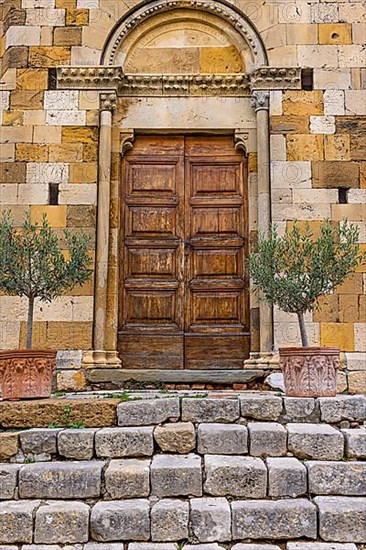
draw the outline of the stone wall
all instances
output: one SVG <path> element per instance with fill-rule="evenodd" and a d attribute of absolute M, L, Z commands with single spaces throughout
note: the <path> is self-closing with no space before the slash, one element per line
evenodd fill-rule
<path fill-rule="evenodd" d="M 23 550 L 57 548 L 59 544 L 72 544 L 71 548 L 89 550 L 123 549 L 123 542 L 129 542 L 128 550 L 172 550 L 179 547 L 213 550 L 224 547 L 206 543 L 249 543 L 233 547 L 238 550 L 254 550 L 259 542 L 258 550 L 279 550 L 276 542 L 291 550 L 353 550 L 366 539 L 366 432 L 363 425 L 366 419 L 366 399 L 362 396 L 315 399 L 279 398 L 273 394 L 249 394 L 236 398 L 162 398 L 123 402 L 117 405 L 117 427 L 68 427 L 38 428 L 14 432 L 7 428 L 0 436 L 0 476 L 0 545 L 24 543 Z M 104 404 L 102 399 L 89 403 L 89 411 L 94 413 Z M 294 543 L 296 539 L 312 541 L 318 540 L 318 544 Z M 144 541 L 150 543 L 145 545 L 133 544 Z M 163 547 L 154 543 L 170 543 Z M 15 546 L 0 546 L 14 550 Z"/>
<path fill-rule="evenodd" d="M 47 212 L 52 226 L 61 234 L 64 227 L 74 230 L 81 228 L 91 236 L 91 247 L 95 242 L 95 222 L 99 109 L 99 95 L 96 91 L 54 90 L 54 68 L 63 65 L 98 65 L 109 33 L 115 24 L 136 2 L 123 3 L 106 0 L 8 0 L 0 6 L 2 16 L 0 105 L 1 109 L 0 198 L 2 207 L 12 209 L 17 225 L 29 207 L 33 220 L 40 220 L 42 213 Z M 309 222 L 315 233 L 319 230 L 319 220 L 327 216 L 337 224 L 344 216 L 360 227 L 360 243 L 366 248 L 366 53 L 364 48 L 366 15 L 363 0 L 326 2 L 270 0 L 259 3 L 239 0 L 234 3 L 246 14 L 258 30 L 268 53 L 269 65 L 275 67 L 302 67 L 313 70 L 313 82 L 304 83 L 304 90 L 271 92 L 272 217 L 282 231 L 296 219 Z M 343 390 L 366 392 L 365 320 L 366 312 L 366 275 L 364 266 L 333 294 L 323 300 L 321 312 L 306 317 L 312 343 L 341 346 L 349 379 L 344 378 Z M 38 304 L 36 308 L 34 346 L 61 349 L 88 349 L 92 347 L 93 286 L 91 282 L 48 305 Z M 0 348 L 14 348 L 24 345 L 26 308 L 24 299 L 1 296 Z M 275 346 L 298 343 L 299 335 L 296 320 L 290 315 L 275 311 Z M 197 71 L 214 72 L 225 65 L 225 57 L 207 47 Z M 112 179 L 118 178 L 118 152 L 113 152 Z M 251 182 L 255 186 L 256 162 L 254 154 L 250 161 Z M 169 62 L 169 71 L 179 72 L 179 60 Z M 258 313 L 253 299 L 253 323 Z M 189 127 L 189 121 L 181 120 L 180 128 Z M 117 112 L 114 120 L 121 120 L 121 113 Z M 250 237 L 255 240 L 255 229 Z"/>

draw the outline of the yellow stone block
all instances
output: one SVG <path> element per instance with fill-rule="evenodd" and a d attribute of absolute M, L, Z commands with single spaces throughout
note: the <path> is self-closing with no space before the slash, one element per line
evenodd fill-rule
<path fill-rule="evenodd" d="M 283 97 L 283 115 L 322 115 L 324 111 L 323 94 L 321 90 L 309 91 L 298 90 L 294 91 L 285 91 Z"/>
<path fill-rule="evenodd" d="M 62 127 L 62 143 L 82 143 L 86 144 L 93 143 L 97 141 L 98 134 L 96 128 L 90 128 L 75 126 Z"/>
<path fill-rule="evenodd" d="M 86 380 L 85 371 L 80 370 L 76 371 L 72 370 L 65 370 L 57 373 L 56 382 L 56 386 L 58 391 L 80 391 L 85 389 L 86 384 Z"/>
<path fill-rule="evenodd" d="M 46 90 L 48 87 L 48 71 L 44 69 L 18 69 L 17 74 L 17 78 L 16 85 L 17 89 L 22 90 Z"/>
<path fill-rule="evenodd" d="M 0 435 L 0 459 L 5 461 L 17 454 L 18 450 L 18 432 L 2 432 Z"/>
<path fill-rule="evenodd" d="M 248 171 L 251 172 L 256 172 L 258 171 L 257 164 L 257 153 L 249 153 L 248 158 Z"/>
<path fill-rule="evenodd" d="M 89 126 L 97 126 L 99 122 L 99 111 L 94 110 L 92 111 L 87 111 L 86 114 L 86 125 Z"/>
<path fill-rule="evenodd" d="M 331 207 L 332 220 L 336 221 L 340 221 L 346 218 L 350 221 L 366 221 L 366 204 L 358 203 L 354 203 L 352 204 L 332 204 Z"/>
<path fill-rule="evenodd" d="M 300 134 L 286 135 L 287 151 L 287 160 L 292 161 L 315 161 L 324 160 L 324 142 L 323 135 Z"/>
<path fill-rule="evenodd" d="M 70 177 L 69 179 L 70 183 L 95 183 L 97 180 L 97 167 L 96 163 L 88 163 L 82 162 L 84 163 L 70 163 Z"/>
<path fill-rule="evenodd" d="M 324 135 L 324 144 L 325 160 L 334 161 L 344 161 L 351 160 L 350 143 L 350 136 L 347 134 L 337 134 L 333 135 Z"/>
<path fill-rule="evenodd" d="M 70 61 L 70 48 L 66 47 L 58 46 L 31 46 L 29 49 L 29 62 L 30 66 L 39 67 L 48 67 L 64 65 L 68 65 Z"/>
<path fill-rule="evenodd" d="M 339 296 L 339 321 L 343 323 L 355 323 L 359 322 L 359 302 L 358 295 L 354 294 L 343 294 Z"/>
<path fill-rule="evenodd" d="M 24 117 L 24 113 L 21 111 L 3 111 L 3 125 L 8 126 L 21 126 L 23 125 Z"/>
<path fill-rule="evenodd" d="M 32 205 L 30 208 L 31 221 L 34 223 L 41 223 L 42 221 L 43 214 L 46 214 L 51 227 L 66 227 L 66 213 L 67 209 L 66 205 L 44 205 L 40 206 L 36 205 Z"/>
<path fill-rule="evenodd" d="M 361 273 L 354 273 L 349 276 L 346 279 L 342 284 L 336 287 L 335 292 L 338 294 L 355 294 L 359 295 L 363 294 L 363 277 Z"/>
<path fill-rule="evenodd" d="M 320 220 L 309 221 L 309 222 L 298 220 L 300 221 L 296 221 L 296 225 L 299 229 L 301 234 L 305 232 L 307 225 L 308 225 L 312 234 L 314 239 L 318 239 L 321 235 L 321 228 L 324 226 L 325 222 Z M 287 230 L 291 230 L 295 224 L 295 222 L 293 221 L 288 221 L 287 224 Z M 337 224 L 334 222 L 332 225 L 336 226 Z"/>
<path fill-rule="evenodd" d="M 83 145 L 80 143 L 71 144 L 70 143 L 66 144 L 53 144 L 49 146 L 49 162 L 64 162 L 81 161 L 83 156 Z"/>
<path fill-rule="evenodd" d="M 290 23 L 286 25 L 287 37 L 287 43 L 296 45 L 303 44 L 318 44 L 318 24 L 296 23 Z"/>
<path fill-rule="evenodd" d="M 0 37 L 0 57 L 2 57 L 4 55 L 5 51 L 5 35 L 4 35 Z"/>
<path fill-rule="evenodd" d="M 83 147 L 83 160 L 87 162 L 94 161 L 96 161 L 98 156 L 98 148 L 96 143 L 93 143 L 89 144 L 84 144 Z"/>
<path fill-rule="evenodd" d="M 314 322 L 338 322 L 338 304 L 339 296 L 336 294 L 330 294 L 332 295 L 323 296 L 318 299 L 319 308 L 314 311 L 313 318 Z"/>
<path fill-rule="evenodd" d="M 349 393 L 354 394 L 366 394 L 366 371 L 355 371 L 348 373 L 348 385 Z"/>
<path fill-rule="evenodd" d="M 20 161 L 37 162 L 47 162 L 48 158 L 48 146 L 43 144 L 18 143 L 16 146 L 16 160 Z"/>
<path fill-rule="evenodd" d="M 200 48 L 199 57 L 200 73 L 207 73 L 211 74 L 224 73 L 240 73 L 245 71 L 244 64 L 239 52 L 235 46 L 226 46 L 224 47 L 206 47 Z"/>
<path fill-rule="evenodd" d="M 352 25 L 347 23 L 334 23 L 330 24 L 319 24 L 319 44 L 335 45 L 340 44 L 352 44 Z"/>
<path fill-rule="evenodd" d="M 89 23 L 89 10 L 87 9 L 75 9 L 71 8 L 73 9 L 67 9 L 66 12 L 66 26 L 80 26 L 85 25 L 86 27 Z"/>
<path fill-rule="evenodd" d="M 354 325 L 351 323 L 320 323 L 320 345 L 326 347 L 336 347 L 341 349 L 341 351 L 346 351 L 350 352 L 354 351 Z"/>
<path fill-rule="evenodd" d="M 33 348 L 58 350 L 63 349 L 90 349 L 92 340 L 92 322 L 68 322 L 40 321 L 34 323 L 33 342 Z M 20 331 L 20 348 L 25 348 L 26 323 L 22 321 Z"/>
<path fill-rule="evenodd" d="M 356 268 L 356 272 L 361 273 L 366 273 L 366 264 L 364 264 Z M 360 252 L 363 252 L 365 255 L 366 253 L 366 244 L 362 243 L 364 244 L 360 244 Z M 365 320 L 366 322 L 366 319 Z"/>

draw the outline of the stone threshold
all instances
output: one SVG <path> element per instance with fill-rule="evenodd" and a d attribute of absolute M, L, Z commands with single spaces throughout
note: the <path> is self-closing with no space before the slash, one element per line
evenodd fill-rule
<path fill-rule="evenodd" d="M 243 384 L 257 380 L 261 380 L 269 373 L 261 369 L 203 370 L 191 370 L 133 369 L 104 368 L 99 368 L 95 369 L 86 369 L 86 374 L 87 382 L 91 384 L 103 383 L 120 384 L 131 381 L 149 383 L 193 384 L 212 384 L 229 385 L 239 383 Z"/>

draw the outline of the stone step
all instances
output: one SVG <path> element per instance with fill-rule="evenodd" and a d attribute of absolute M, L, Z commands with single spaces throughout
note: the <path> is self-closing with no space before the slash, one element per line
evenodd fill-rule
<path fill-rule="evenodd" d="M 201 455 L 247 455 L 264 458 L 269 457 L 293 456 L 302 460 L 334 460 L 349 459 L 358 460 L 366 458 L 366 427 L 342 430 L 328 424 L 290 423 L 283 425 L 277 422 L 242 422 L 237 423 L 215 423 L 170 422 L 156 426 L 138 426 L 98 428 L 71 428 L 60 429 L 38 428 L 14 432 L 9 430 L 0 432 L 0 461 L 16 463 L 44 462 L 54 460 L 82 460 L 150 457 L 156 452 L 184 454 L 195 452 Z"/>
<path fill-rule="evenodd" d="M 245 392 L 173 392 L 168 398 L 165 393 L 153 392 L 133 392 L 123 393 L 124 402 L 119 398 L 109 398 L 108 396 L 121 394 L 101 392 L 90 397 L 82 395 L 72 398 L 56 398 L 44 400 L 12 402 L 0 401 L 0 429 L 11 429 L 56 426 L 64 427 L 68 424 L 82 425 L 87 428 L 103 428 L 117 426 L 131 426 L 154 425 L 169 421 L 189 421 L 195 423 L 221 423 L 236 422 L 240 419 L 247 421 L 273 421 L 285 424 L 289 422 L 296 423 L 329 423 L 347 429 L 366 420 L 366 395 L 340 395 L 335 398 L 294 398 L 279 396 L 272 392 L 255 393 Z"/>
<path fill-rule="evenodd" d="M 127 545 L 123 543 L 107 543 L 89 542 L 84 545 L 82 544 L 62 546 L 54 545 L 26 544 L 21 546 L 21 550 L 179 550 L 180 546 L 174 543 L 131 543 Z M 287 543 L 286 550 L 358 550 L 354 543 L 345 544 L 314 542 L 312 543 L 304 542 Z M 243 543 L 233 545 L 231 550 L 282 550 L 279 546 L 273 544 L 259 543 L 261 544 Z M 209 543 L 207 544 L 188 544 L 184 545 L 184 550 L 226 550 L 224 546 L 216 543 Z M 0 546 L 0 550 L 18 550 L 18 546 L 13 546 L 8 545 L 4 546 Z"/>
<path fill-rule="evenodd" d="M 182 501 L 177 508 L 171 501 L 164 507 L 164 501 L 154 503 L 146 499 L 116 500 L 96 503 L 75 501 L 14 500 L 0 503 L 0 544 L 33 543 L 40 550 L 40 545 L 63 544 L 83 544 L 93 541 L 102 543 L 129 542 L 176 542 L 187 539 L 191 536 L 200 543 L 226 543 L 243 540 L 264 541 L 293 541 L 300 538 L 340 543 L 363 543 L 366 539 L 366 498 L 358 497 L 315 497 L 314 502 L 307 499 L 282 499 L 273 501 L 257 500 L 237 500 L 230 502 L 224 498 L 192 498 L 189 503 Z M 312 546 L 288 544 L 288 550 L 329 550 L 315 541 Z M 145 548 L 152 550 L 155 546 L 147 544 Z M 244 550 L 239 545 L 236 550 Z"/>
<path fill-rule="evenodd" d="M 338 495 L 347 496 L 366 496 L 366 461 L 308 461 L 304 463 L 293 457 L 271 457 L 264 459 L 258 457 L 230 455 L 198 455 L 191 453 L 186 455 L 162 454 L 142 459 L 128 458 L 107 460 L 42 462 L 26 464 L 0 464 L 0 500 L 25 499 L 123 499 L 149 497 L 199 497 L 204 494 L 216 497 L 226 497 L 256 499 L 287 497 Z"/>

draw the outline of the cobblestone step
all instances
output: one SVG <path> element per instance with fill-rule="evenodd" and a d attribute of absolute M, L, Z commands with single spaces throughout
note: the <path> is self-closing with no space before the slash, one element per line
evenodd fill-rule
<path fill-rule="evenodd" d="M 318 536 L 325 541 L 363 543 L 366 539 L 366 497 L 331 497 L 321 496 L 311 501 L 303 498 L 290 500 L 286 499 L 273 501 L 259 500 L 237 500 L 230 502 L 223 498 L 195 498 L 178 506 L 162 506 L 163 500 L 155 504 L 146 499 L 116 500 L 97 503 L 93 505 L 78 501 L 57 501 L 26 500 L 0 502 L 0 544 L 26 543 L 43 544 L 82 544 L 91 539 L 98 542 L 149 541 L 176 541 L 187 539 L 191 536 L 200 543 L 243 541 L 247 539 L 289 541 L 301 538 L 317 540 Z"/>

